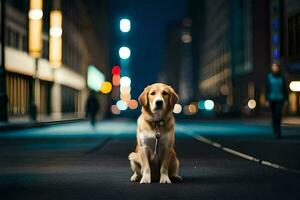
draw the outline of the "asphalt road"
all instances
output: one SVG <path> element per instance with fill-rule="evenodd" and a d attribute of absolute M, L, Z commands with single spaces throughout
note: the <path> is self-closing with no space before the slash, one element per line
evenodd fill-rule
<path fill-rule="evenodd" d="M 3 132 L 0 135 L 0 199 L 73 199 L 202 199 L 300 199 L 300 178 L 299 174 L 262 165 L 231 154 L 220 149 L 195 139 L 195 136 L 202 135 L 236 150 L 251 154 L 295 169 L 299 168 L 299 140 L 297 136 L 298 128 L 285 130 L 290 136 L 280 141 L 275 141 L 272 137 L 269 126 L 234 122 L 178 122 L 176 129 L 176 149 L 181 165 L 180 174 L 185 180 L 181 183 L 165 185 L 156 183 L 145 185 L 130 182 L 131 173 L 127 156 L 135 147 L 135 123 L 130 121 L 105 121 L 98 124 L 96 130 L 91 129 L 87 122 L 55 125 L 41 128 L 36 128 L 17 131 Z M 279 153 L 286 148 L 290 148 L 289 154 Z M 274 156 L 274 151 L 280 155 Z"/>

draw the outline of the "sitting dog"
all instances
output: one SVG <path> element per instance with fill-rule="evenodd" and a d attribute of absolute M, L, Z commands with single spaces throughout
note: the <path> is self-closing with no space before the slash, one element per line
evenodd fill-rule
<path fill-rule="evenodd" d="M 173 109 L 178 100 L 178 97 L 173 88 L 162 83 L 156 83 L 149 86 L 147 86 L 139 97 L 139 101 L 142 106 L 142 112 L 137 121 L 137 144 L 135 152 L 130 153 L 128 157 L 130 161 L 131 168 L 134 173 L 131 178 L 131 181 L 143 183 L 151 183 L 151 181 L 159 181 L 161 183 L 168 183 L 181 181 L 183 179 L 178 175 L 179 163 L 174 148 L 174 132 L 175 120 L 173 116 Z"/>

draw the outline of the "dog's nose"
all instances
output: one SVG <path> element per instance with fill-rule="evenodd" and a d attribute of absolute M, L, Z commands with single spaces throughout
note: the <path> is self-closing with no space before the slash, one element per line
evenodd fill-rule
<path fill-rule="evenodd" d="M 159 108 L 162 107 L 163 103 L 163 101 L 162 100 L 158 100 L 154 103 L 157 105 L 155 106 Z"/>

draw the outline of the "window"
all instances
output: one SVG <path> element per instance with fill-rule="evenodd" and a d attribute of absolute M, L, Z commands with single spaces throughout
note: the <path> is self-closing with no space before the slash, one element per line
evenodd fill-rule
<path fill-rule="evenodd" d="M 288 43 L 289 57 L 292 59 L 300 59 L 300 13 L 296 14 L 298 15 L 293 16 L 288 19 Z"/>

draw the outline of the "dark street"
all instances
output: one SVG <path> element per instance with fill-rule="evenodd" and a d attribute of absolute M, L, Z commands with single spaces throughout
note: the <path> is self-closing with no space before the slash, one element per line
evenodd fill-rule
<path fill-rule="evenodd" d="M 239 152 L 282 165 L 291 169 L 300 170 L 299 135 L 297 127 L 284 127 L 285 137 L 279 141 L 273 139 L 270 127 L 264 124 L 246 123 L 238 121 L 210 121 L 206 122 L 186 121 L 178 122 L 176 128 L 176 150 L 181 163 L 180 174 L 183 178 L 183 182 L 167 185 L 157 184 L 145 185 L 130 182 L 131 172 L 127 156 L 135 148 L 135 121 L 130 121 L 115 120 L 98 123 L 94 131 L 87 122 L 82 122 L 48 126 L 18 131 L 10 131 L 1 133 L 1 161 L 0 165 L 1 191 L 1 198 L 6 199 L 33 199 L 153 199 L 284 199 L 300 199 L 299 187 L 300 183 L 299 171 L 292 172 L 260 164 L 237 156 L 195 139 L 200 136 L 210 139 Z"/>

